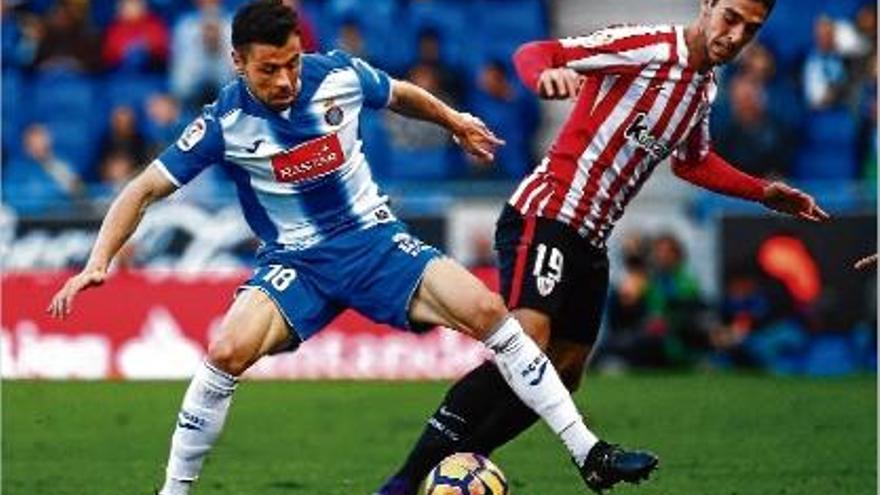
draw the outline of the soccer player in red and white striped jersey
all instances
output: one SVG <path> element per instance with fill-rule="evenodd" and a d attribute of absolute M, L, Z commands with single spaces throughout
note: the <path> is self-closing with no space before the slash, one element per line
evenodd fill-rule
<path fill-rule="evenodd" d="M 699 17 L 689 25 L 614 26 L 586 36 L 530 43 L 520 48 L 514 58 L 516 70 L 527 86 L 546 99 L 576 99 L 574 108 L 546 156 L 514 192 L 499 219 L 496 234 L 502 290 L 509 307 L 536 341 L 543 344 L 570 390 L 577 388 L 599 328 L 608 284 L 607 238 L 627 205 L 657 166 L 670 157 L 674 173 L 687 181 L 722 194 L 760 202 L 769 208 L 814 222 L 828 217 L 810 196 L 781 182 L 769 182 L 740 172 L 713 151 L 709 134 L 709 112 L 717 93 L 713 68 L 731 61 L 761 28 L 775 0 L 702 0 Z M 508 391 L 495 366 L 484 363 L 454 385 L 434 415 L 401 470 L 378 492 L 382 495 L 409 495 L 431 467 L 448 454 L 464 450 L 487 455 L 535 423 L 538 417 Z M 599 492 L 621 481 L 640 481 L 656 466 L 656 457 L 646 452 L 630 452 L 601 441 L 594 446 L 580 472 L 589 488 Z"/>

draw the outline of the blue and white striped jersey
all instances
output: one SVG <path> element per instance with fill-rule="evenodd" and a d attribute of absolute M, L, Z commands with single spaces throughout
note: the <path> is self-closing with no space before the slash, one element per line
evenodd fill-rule
<path fill-rule="evenodd" d="M 244 215 L 252 230 L 267 245 L 299 250 L 314 246 L 333 234 L 346 229 L 359 229 L 393 219 L 387 207 L 388 200 L 375 183 L 363 152 L 359 132 L 359 115 L 362 107 L 383 108 L 391 98 L 391 79 L 383 72 L 343 52 L 335 51 L 327 54 L 303 54 L 300 90 L 292 106 L 282 112 L 274 111 L 255 98 L 241 77 L 225 87 L 215 102 L 210 105 L 185 129 L 177 142 L 162 153 L 154 162 L 174 184 L 181 187 L 209 165 L 220 165 L 235 183 Z"/>

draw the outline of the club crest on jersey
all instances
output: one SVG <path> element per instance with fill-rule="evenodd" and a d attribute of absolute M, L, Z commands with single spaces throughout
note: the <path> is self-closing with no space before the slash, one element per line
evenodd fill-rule
<path fill-rule="evenodd" d="M 332 126 L 337 126 L 342 123 L 344 117 L 344 113 L 341 107 L 335 104 L 328 108 L 324 115 L 324 119 L 326 123 Z"/>
<path fill-rule="evenodd" d="M 552 293 L 556 285 L 557 281 L 553 278 L 549 276 L 538 276 L 536 279 L 536 283 L 539 294 L 543 297 L 546 297 Z"/>
<path fill-rule="evenodd" d="M 320 137 L 299 145 L 289 150 L 272 157 L 272 166 L 277 182 L 295 183 L 313 179 L 330 173 L 338 169 L 346 160 L 338 137 L 335 133 Z"/>
<path fill-rule="evenodd" d="M 177 141 L 176 144 L 179 149 L 185 152 L 189 151 L 199 142 L 204 138 L 206 131 L 206 122 L 202 117 L 198 117 L 186 127 Z"/>
<path fill-rule="evenodd" d="M 671 149 L 668 143 L 652 135 L 646 122 L 647 115 L 644 113 L 639 113 L 623 135 L 632 142 L 639 148 L 643 150 L 652 157 L 658 160 L 663 160 L 671 153 Z"/>

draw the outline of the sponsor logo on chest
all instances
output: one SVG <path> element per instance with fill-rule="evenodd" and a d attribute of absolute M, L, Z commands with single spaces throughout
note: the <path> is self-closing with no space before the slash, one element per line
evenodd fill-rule
<path fill-rule="evenodd" d="M 648 116 L 644 113 L 639 113 L 625 132 L 624 136 L 637 147 L 640 148 L 653 158 L 657 160 L 662 160 L 668 156 L 672 151 L 670 145 L 662 139 L 652 135 L 648 125 L 646 121 Z"/>
<path fill-rule="evenodd" d="M 346 162 L 338 135 L 334 133 L 320 137 L 299 145 L 287 151 L 274 155 L 271 160 L 275 177 L 278 182 L 295 183 L 305 181 L 328 174 L 340 168 Z"/>

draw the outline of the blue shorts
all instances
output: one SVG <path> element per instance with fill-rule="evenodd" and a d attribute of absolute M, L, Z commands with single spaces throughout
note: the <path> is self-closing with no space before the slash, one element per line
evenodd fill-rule
<path fill-rule="evenodd" d="M 426 267 L 431 260 L 444 256 L 437 249 L 422 242 L 410 234 L 403 223 L 395 221 L 360 230 L 344 232 L 305 250 L 293 251 L 276 248 L 260 252 L 257 257 L 257 267 L 252 277 L 238 289 L 258 288 L 274 300 L 291 330 L 292 343 L 286 348 L 290 350 L 317 333 L 344 310 L 350 308 L 377 322 L 408 330 L 412 329 L 408 316 L 411 300 L 420 283 Z"/>

